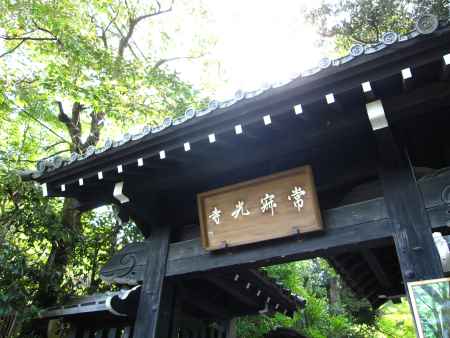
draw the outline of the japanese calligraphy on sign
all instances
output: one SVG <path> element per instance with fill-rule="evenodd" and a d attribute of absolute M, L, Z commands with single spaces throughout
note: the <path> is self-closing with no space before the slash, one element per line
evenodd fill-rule
<path fill-rule="evenodd" d="M 201 229 L 204 247 L 208 250 L 220 249 L 226 247 L 252 243 L 277 238 L 317 231 L 323 228 L 314 182 L 311 166 L 302 167 L 207 192 L 198 195 L 198 203 Z"/>

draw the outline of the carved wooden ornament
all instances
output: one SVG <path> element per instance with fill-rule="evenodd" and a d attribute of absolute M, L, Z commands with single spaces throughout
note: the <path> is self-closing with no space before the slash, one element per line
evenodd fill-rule
<path fill-rule="evenodd" d="M 133 243 L 126 246 L 111 258 L 100 271 L 100 278 L 107 283 L 113 283 L 135 285 L 143 280 L 143 276 L 147 255 L 145 242 Z"/>

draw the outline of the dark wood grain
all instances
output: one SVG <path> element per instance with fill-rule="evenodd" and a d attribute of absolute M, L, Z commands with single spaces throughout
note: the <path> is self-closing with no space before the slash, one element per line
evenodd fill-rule
<path fill-rule="evenodd" d="M 375 275 L 377 279 L 381 286 L 382 286 L 388 290 L 392 289 L 393 287 L 392 283 L 389 277 L 386 273 L 378 259 L 370 249 L 363 249 L 362 251 L 362 255 L 368 264 L 370 268 Z"/>
<path fill-rule="evenodd" d="M 165 275 L 170 235 L 170 227 L 166 226 L 154 226 L 152 235 L 147 241 L 147 254 L 148 254 L 138 309 L 134 329 L 134 333 L 135 337 L 144 338 L 164 338 L 169 336 L 169 333 L 164 331 L 171 329 L 163 322 L 167 319 L 165 315 L 162 320 L 159 320 L 164 311 L 161 311 L 161 307 L 167 299 L 162 299 L 164 279 Z"/>
<path fill-rule="evenodd" d="M 355 249 L 365 246 L 376 246 L 391 240 L 392 229 L 389 218 L 381 220 L 352 225 L 339 228 L 327 229 L 324 235 L 307 237 L 303 240 L 295 239 L 276 240 L 270 243 L 257 244 L 216 253 L 210 253 L 203 249 L 200 239 L 189 240 L 172 244 L 166 274 L 168 276 L 198 273 L 228 268 L 251 267 L 258 267 L 296 260 L 316 257 L 351 249 Z"/>
<path fill-rule="evenodd" d="M 440 259 L 432 237 L 431 225 L 427 216 L 425 206 L 405 150 L 400 149 L 390 128 L 384 128 L 375 132 L 378 148 L 379 161 L 380 165 L 379 169 L 383 187 L 386 206 L 393 225 L 393 235 L 402 272 L 403 278 L 405 282 L 423 279 L 440 278 L 443 274 Z"/>

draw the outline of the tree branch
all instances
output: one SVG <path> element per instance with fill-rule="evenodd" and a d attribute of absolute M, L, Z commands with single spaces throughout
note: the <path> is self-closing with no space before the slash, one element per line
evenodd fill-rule
<path fill-rule="evenodd" d="M 128 46 L 130 51 L 134 57 L 135 59 L 139 59 L 138 55 L 137 54 L 134 50 L 130 43 L 128 43 L 127 46 Z"/>
<path fill-rule="evenodd" d="M 72 117 L 69 117 L 64 111 L 62 103 L 60 101 L 56 101 L 59 108 L 58 120 L 63 123 L 66 127 L 69 133 L 72 143 L 70 143 L 72 150 L 77 152 L 81 152 L 81 126 L 79 118 L 83 107 L 79 102 L 75 102 L 72 107 Z"/>
<path fill-rule="evenodd" d="M 91 115 L 91 120 L 90 133 L 88 137 L 82 146 L 83 151 L 87 149 L 89 146 L 93 146 L 97 144 L 100 138 L 100 132 L 103 126 L 103 125 L 102 121 L 105 116 L 105 112 L 100 112 L 96 113 L 92 112 Z"/>
<path fill-rule="evenodd" d="M 23 42 L 28 41 L 53 41 L 57 40 L 56 38 L 52 37 L 35 37 L 17 36 L 0 36 L 0 38 L 4 40 L 9 41 L 19 40 Z"/>
<path fill-rule="evenodd" d="M 109 47 L 108 41 L 106 33 L 108 33 L 108 32 L 110 28 L 113 23 L 117 18 L 119 14 L 119 10 L 116 14 L 113 9 L 113 15 L 108 24 L 104 28 L 99 25 L 94 15 L 91 15 L 91 20 L 94 25 L 101 31 L 101 35 L 97 36 L 101 39 L 105 49 L 108 49 Z"/>
<path fill-rule="evenodd" d="M 200 54 L 202 55 L 194 56 L 190 56 L 174 57 L 170 58 L 162 59 L 156 62 L 152 69 L 153 70 L 155 70 L 164 64 L 168 62 L 185 59 L 185 60 L 190 59 L 196 59 L 200 58 L 204 56 L 204 54 Z"/>
<path fill-rule="evenodd" d="M 56 34 L 55 34 L 51 31 L 45 28 L 40 26 L 33 20 L 33 24 L 35 25 L 37 29 L 43 32 L 50 34 L 54 39 L 60 47 L 64 47 L 64 45 L 60 39 L 58 38 Z"/>
<path fill-rule="evenodd" d="M 75 102 L 72 107 L 72 120 L 74 124 L 75 125 L 81 124 L 80 123 L 80 116 L 81 112 L 86 108 L 83 105 L 78 102 Z"/>
<path fill-rule="evenodd" d="M 135 41 L 131 41 L 133 45 L 134 49 L 135 47 L 137 51 L 138 51 L 141 56 L 143 60 L 148 61 L 148 59 L 139 47 L 137 43 Z M 130 47 L 131 49 L 131 46 Z"/>
<path fill-rule="evenodd" d="M 118 59 L 122 59 L 124 55 L 125 47 L 129 46 L 129 42 L 134 32 L 137 25 L 142 21 L 148 18 L 154 17 L 168 12 L 172 11 L 174 0 L 172 0 L 171 4 L 168 8 L 163 10 L 159 1 L 156 1 L 158 7 L 157 11 L 150 13 L 134 18 L 130 16 L 129 21 L 129 25 L 127 33 L 120 39 L 118 53 Z"/>
<path fill-rule="evenodd" d="M 71 143 L 65 139 L 52 129 L 35 117 L 31 114 L 26 111 L 27 110 L 22 109 L 21 112 L 25 114 L 29 117 L 35 121 L 43 127 L 49 131 L 63 141 L 69 144 Z"/>
<path fill-rule="evenodd" d="M 20 150 L 17 159 L 18 164 L 20 161 L 21 163 L 22 157 L 23 153 L 24 155 L 24 150 L 26 142 L 26 140 L 28 136 L 28 132 L 30 128 L 30 125 L 27 121 L 25 129 L 23 133 L 22 142 L 21 140 Z"/>
<path fill-rule="evenodd" d="M 104 31 L 103 30 L 101 35 L 100 38 L 102 41 L 105 49 L 108 49 L 109 48 L 108 43 L 106 36 L 106 32 Z"/>
<path fill-rule="evenodd" d="M 33 20 L 33 24 L 34 24 L 37 30 L 48 34 L 52 36 L 50 37 L 34 36 L 27 36 L 27 34 L 31 34 L 35 32 L 35 30 L 25 33 L 25 35 L 19 36 L 12 36 L 6 35 L 0 36 L 1 39 L 8 41 L 20 41 L 20 43 L 11 51 L 13 51 L 19 47 L 20 45 L 26 41 L 54 41 L 63 48 L 63 44 L 60 40 L 54 33 L 49 30 L 45 28 L 41 27 Z"/>
<path fill-rule="evenodd" d="M 23 40 L 19 42 L 16 46 L 0 55 L 0 59 L 1 58 L 7 55 L 12 53 L 22 45 L 26 40 Z"/>
<path fill-rule="evenodd" d="M 66 124 L 71 122 L 69 116 L 64 112 L 64 108 L 63 107 L 62 102 L 58 101 L 56 101 L 59 110 L 58 119 L 62 122 Z"/>
<path fill-rule="evenodd" d="M 56 142 L 48 146 L 44 147 L 45 152 L 46 151 L 50 150 L 50 149 L 55 147 L 66 142 L 61 141 L 57 141 L 59 142 Z"/>

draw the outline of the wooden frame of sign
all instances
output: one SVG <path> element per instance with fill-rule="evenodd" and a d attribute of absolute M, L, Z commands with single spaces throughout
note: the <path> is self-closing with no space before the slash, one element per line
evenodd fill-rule
<path fill-rule="evenodd" d="M 252 243 L 322 230 L 323 226 L 311 165 L 305 166 L 206 192 L 197 195 L 202 241 L 205 250 L 212 250 Z"/>

